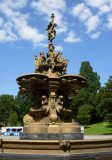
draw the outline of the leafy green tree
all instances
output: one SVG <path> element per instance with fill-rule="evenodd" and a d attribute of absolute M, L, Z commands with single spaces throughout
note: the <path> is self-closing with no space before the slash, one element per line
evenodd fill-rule
<path fill-rule="evenodd" d="M 107 101 L 106 105 L 107 113 L 110 114 L 112 113 L 112 76 L 110 76 L 107 83 L 105 84 L 106 86 L 106 91 L 108 98 L 107 96 Z"/>
<path fill-rule="evenodd" d="M 105 107 L 106 99 L 105 100 L 106 96 L 105 92 L 106 93 L 105 91 L 105 87 L 101 87 L 99 90 L 98 94 L 97 92 L 96 101 L 96 111 L 97 109 L 96 115 L 99 116 L 99 120 L 103 120 L 105 116 L 107 113 L 107 111 Z"/>
<path fill-rule="evenodd" d="M 106 85 L 106 89 L 110 91 L 111 93 L 112 91 L 112 76 L 109 76 L 109 78 L 106 84 L 104 85 Z"/>
<path fill-rule="evenodd" d="M 17 108 L 18 120 L 22 123 L 23 122 L 23 118 L 25 114 L 27 114 L 31 105 L 31 97 L 27 96 L 28 95 L 23 94 L 20 92 L 17 93 L 19 94 L 15 97 Z"/>
<path fill-rule="evenodd" d="M 107 83 L 105 85 L 107 86 L 103 87 L 100 88 L 98 93 L 97 94 L 96 100 L 97 106 L 97 110 L 99 113 L 98 112 L 99 116 L 103 119 L 107 117 L 106 116 L 107 113 L 109 118 L 109 114 L 112 114 L 112 76 L 110 76 Z"/>
<path fill-rule="evenodd" d="M 8 120 L 11 127 L 12 126 L 17 126 L 18 118 L 18 116 L 16 112 L 12 111 L 10 114 L 10 116 Z"/>
<path fill-rule="evenodd" d="M 98 89 L 99 91 L 100 83 L 100 76 L 96 73 L 98 72 L 94 72 L 93 69 L 88 61 L 83 61 L 85 62 L 82 62 L 80 69 L 80 75 L 84 77 L 88 80 L 88 85 L 84 88 L 80 90 L 76 96 L 73 96 L 72 105 L 71 103 L 71 108 L 72 108 L 75 115 L 79 114 L 78 113 L 78 109 L 79 107 L 84 105 L 86 104 L 94 106 L 92 108 L 91 115 L 92 113 L 91 117 L 92 115 L 92 119 L 94 122 L 96 118 L 97 120 L 96 114 L 97 110 L 96 112 L 96 96 Z"/>
<path fill-rule="evenodd" d="M 98 90 L 101 85 L 100 80 L 100 76 L 96 73 L 98 72 L 93 72 L 93 68 L 91 66 L 89 61 L 86 61 L 82 62 L 80 69 L 80 75 L 84 77 L 88 80 L 88 86 L 87 87 L 90 92 L 90 93 L 95 94 L 96 94 Z"/>
<path fill-rule="evenodd" d="M 16 110 L 16 105 L 15 100 L 13 95 L 7 95 L 9 94 L 5 95 L 1 95 L 0 98 L 0 121 L 4 123 L 5 126 L 7 126 L 7 125 L 9 121 L 8 121 L 10 114 L 10 112 Z"/>
<path fill-rule="evenodd" d="M 79 107 L 78 114 L 77 119 L 78 117 L 78 121 L 82 124 L 88 124 L 90 121 L 92 117 L 91 113 L 92 109 L 92 106 L 87 104 L 83 104 L 85 105 Z"/>
<path fill-rule="evenodd" d="M 73 110 L 75 116 L 77 116 L 78 112 L 79 105 L 80 106 L 81 106 L 85 104 L 86 103 L 87 104 L 88 103 L 89 91 L 86 87 L 86 90 L 84 87 L 83 90 L 82 88 L 76 96 L 73 96 L 71 105 L 71 109 Z"/>

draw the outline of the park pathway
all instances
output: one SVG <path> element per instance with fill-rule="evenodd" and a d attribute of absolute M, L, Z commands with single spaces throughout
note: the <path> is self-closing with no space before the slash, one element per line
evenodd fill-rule
<path fill-rule="evenodd" d="M 112 139 L 112 134 L 110 135 L 84 135 L 84 139 Z"/>

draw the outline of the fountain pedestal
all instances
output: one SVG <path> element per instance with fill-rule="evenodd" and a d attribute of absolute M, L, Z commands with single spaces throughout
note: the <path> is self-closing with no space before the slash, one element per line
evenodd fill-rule
<path fill-rule="evenodd" d="M 43 140 L 47 140 L 54 135 L 54 140 L 55 140 L 57 136 L 57 140 L 64 139 L 83 139 L 83 134 L 81 133 L 79 124 L 76 122 L 75 118 L 72 113 L 72 110 L 70 109 L 71 95 L 75 94 L 77 90 L 78 90 L 85 85 L 86 81 L 86 79 L 80 76 L 74 75 L 62 75 L 59 77 L 49 77 L 48 75 L 44 75 L 39 73 L 31 73 L 33 74 L 29 74 L 18 77 L 17 80 L 21 87 L 20 86 L 21 91 L 25 93 L 25 94 L 32 95 L 32 105 L 30 109 L 28 114 L 24 116 L 24 125 L 23 134 L 19 137 L 22 139 L 39 139 L 37 138 L 38 136 L 39 138 L 41 134 Z"/>
<path fill-rule="evenodd" d="M 24 132 L 20 135 L 20 139 L 25 140 L 25 139 L 28 140 L 32 140 L 30 139 L 35 140 L 72 140 L 83 139 L 83 133 L 80 133 L 80 127 L 78 123 L 74 122 L 75 123 L 58 123 L 53 125 L 53 124 L 38 123 L 26 124 L 24 126 Z"/>

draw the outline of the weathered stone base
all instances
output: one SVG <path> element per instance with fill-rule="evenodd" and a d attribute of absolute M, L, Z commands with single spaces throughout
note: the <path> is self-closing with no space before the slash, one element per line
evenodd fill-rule
<path fill-rule="evenodd" d="M 101 152 L 95 151 L 97 152 L 93 151 L 95 152 L 89 152 L 88 150 L 88 153 L 77 153 L 73 154 L 75 153 L 71 154 L 69 153 L 67 154 L 51 154 L 53 155 L 49 154 L 35 154 L 37 153 L 32 154 L 24 153 L 26 154 L 16 153 L 17 154 L 13 153 L 0 153 L 0 160 L 112 160 L 112 150 L 111 152 L 109 148 L 109 151 L 104 151 L 104 150 Z"/>
<path fill-rule="evenodd" d="M 106 160 L 111 160 L 112 158 L 112 139 L 104 139 L 100 140 L 59 140 L 61 141 L 55 140 L 1 140 L 0 143 L 0 158 L 1 160 L 5 159 L 6 160 L 10 159 L 12 160 L 19 159 L 24 160 L 22 159 L 33 160 L 49 159 L 56 160 L 54 159 L 61 160 Z"/>
<path fill-rule="evenodd" d="M 20 135 L 20 139 L 23 140 L 79 140 L 84 139 L 84 134 L 82 133 L 23 133 Z"/>

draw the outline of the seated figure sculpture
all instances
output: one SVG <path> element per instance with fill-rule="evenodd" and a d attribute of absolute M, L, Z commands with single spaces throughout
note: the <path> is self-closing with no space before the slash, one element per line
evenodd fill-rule
<path fill-rule="evenodd" d="M 62 56 L 62 52 L 60 52 L 62 51 L 58 52 L 56 59 L 56 63 L 63 66 L 63 70 L 64 74 L 67 74 L 67 69 L 66 71 L 67 65 L 69 60 L 67 59 L 63 59 Z"/>
<path fill-rule="evenodd" d="M 46 63 L 46 59 L 44 55 L 44 52 L 41 51 L 40 53 L 40 57 L 36 55 L 34 56 L 36 57 L 35 60 L 35 73 L 38 73 L 39 71 L 39 66 Z"/>

